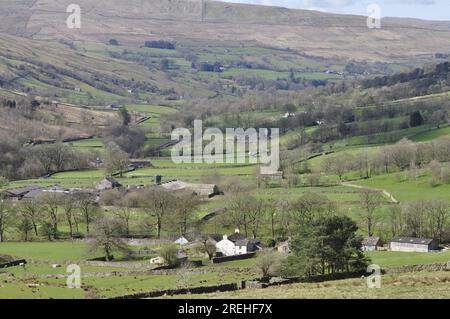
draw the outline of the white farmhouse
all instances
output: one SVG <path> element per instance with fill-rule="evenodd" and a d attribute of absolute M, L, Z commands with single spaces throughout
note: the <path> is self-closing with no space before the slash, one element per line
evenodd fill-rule
<path fill-rule="evenodd" d="M 240 234 L 239 229 L 236 229 L 234 234 L 230 235 L 231 236 L 224 235 L 222 240 L 216 243 L 216 248 L 218 253 L 220 253 L 225 256 L 232 256 L 245 254 L 256 251 L 259 247 L 260 242 L 256 239 L 252 240 L 248 240 L 244 235 Z"/>
<path fill-rule="evenodd" d="M 245 254 L 247 253 L 247 245 L 243 246 L 238 244 L 238 241 L 236 244 L 233 242 L 229 240 L 227 235 L 224 235 L 222 240 L 217 243 L 216 246 L 217 251 L 225 256 L 232 256 L 236 255 Z"/>

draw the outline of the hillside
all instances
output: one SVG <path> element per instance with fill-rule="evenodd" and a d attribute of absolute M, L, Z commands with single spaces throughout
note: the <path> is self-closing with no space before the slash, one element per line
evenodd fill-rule
<path fill-rule="evenodd" d="M 289 48 L 304 54 L 329 58 L 334 57 L 361 60 L 399 62 L 423 61 L 436 53 L 447 53 L 450 42 L 449 22 L 432 22 L 409 19 L 384 19 L 382 30 L 371 30 L 366 28 L 366 17 L 328 14 L 318 12 L 271 7 L 225 3 L 214 1 L 207 1 L 202 13 L 200 2 L 192 0 L 153 0 L 149 1 L 133 0 L 124 2 L 120 0 L 96 1 L 81 0 L 77 2 L 82 8 L 82 28 L 78 30 L 68 30 L 65 22 L 68 16 L 66 9 L 72 2 L 68 0 L 1 0 L 0 32 L 42 39 L 58 39 L 85 40 L 105 42 L 114 37 L 125 43 L 140 43 L 148 39 L 167 39 L 180 40 L 185 39 L 209 41 L 235 42 L 245 47 L 252 42 L 264 47 Z"/>
<path fill-rule="evenodd" d="M 407 298 L 450 297 L 450 274 L 444 270 L 450 254 L 450 22 L 434 22 L 411 19 L 385 18 L 381 30 L 367 29 L 365 17 L 204 0 L 76 0 L 82 9 L 82 29 L 73 31 L 66 26 L 67 7 L 73 0 L 0 0 L 0 263 L 10 255 L 27 259 L 27 266 L 0 270 L 0 298 L 105 298 L 184 287 L 232 284 L 265 276 L 295 276 L 363 272 L 370 263 L 383 268 L 382 289 L 368 289 L 364 277 L 318 283 L 301 283 L 259 290 L 243 289 L 233 292 L 182 296 L 188 298 Z M 256 161 L 263 154 L 246 147 L 244 161 L 222 162 L 220 158 L 233 138 L 213 148 L 218 162 L 175 162 L 171 132 L 178 128 L 194 129 L 195 119 L 202 119 L 204 128 L 257 128 L 280 128 L 280 153 L 276 154 L 274 131 L 270 129 L 271 155 L 279 155 L 280 167 L 268 175 Z M 433 238 L 440 243 L 431 253 L 392 251 L 388 243 L 397 236 Z M 66 289 L 68 264 L 82 265 L 82 289 Z M 230 260 L 210 260 L 223 254 L 219 239 L 238 237 Z M 379 251 L 361 248 L 363 236 L 378 236 L 384 246 Z M 182 235 L 190 242 L 186 245 L 169 245 Z M 212 151 L 206 132 L 201 143 Z M 187 263 L 175 262 L 186 253 Z M 153 264 L 163 257 L 166 266 Z M 174 190 L 175 181 L 186 188 Z M 260 247 L 254 254 L 240 254 Z M 418 272 L 395 273 L 413 269 Z"/>

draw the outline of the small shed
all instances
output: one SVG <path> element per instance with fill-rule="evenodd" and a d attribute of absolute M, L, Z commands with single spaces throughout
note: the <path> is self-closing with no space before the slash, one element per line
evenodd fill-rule
<path fill-rule="evenodd" d="M 157 257 L 150 259 L 150 263 L 153 264 L 159 265 L 164 264 L 164 260 L 163 258 L 158 256 L 159 257 Z"/>
<path fill-rule="evenodd" d="M 371 252 L 369 251 L 374 251 L 378 250 L 378 248 L 382 246 L 382 242 L 380 238 L 381 237 L 371 236 L 367 236 L 369 237 L 364 237 L 362 243 L 362 251 Z"/>
<path fill-rule="evenodd" d="M 190 242 L 183 236 L 180 237 L 174 241 L 174 243 L 182 246 L 187 244 Z"/>
<path fill-rule="evenodd" d="M 427 252 L 434 251 L 439 249 L 439 243 L 435 239 L 427 238 L 405 237 L 394 237 L 390 243 L 390 251 L 407 252 Z"/>

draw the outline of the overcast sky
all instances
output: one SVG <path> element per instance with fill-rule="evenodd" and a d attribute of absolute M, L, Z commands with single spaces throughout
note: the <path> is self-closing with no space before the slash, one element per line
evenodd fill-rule
<path fill-rule="evenodd" d="M 222 0 L 222 1 L 242 3 L 248 3 L 279 6 L 291 8 L 320 10 L 329 12 L 353 14 L 366 15 L 368 5 L 374 3 L 380 4 L 381 9 L 381 13 L 383 17 L 387 16 L 392 17 L 409 17 L 433 20 L 450 20 L 450 0 Z"/>

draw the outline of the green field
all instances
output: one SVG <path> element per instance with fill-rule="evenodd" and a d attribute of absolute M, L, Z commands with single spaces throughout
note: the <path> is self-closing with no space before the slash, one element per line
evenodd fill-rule
<path fill-rule="evenodd" d="M 376 252 L 371 252 L 367 254 L 371 259 L 373 263 L 378 265 L 384 268 L 388 268 L 399 267 L 407 265 L 415 265 L 437 263 L 445 263 L 450 261 L 450 251 L 443 252 L 429 253 L 417 253 L 401 252 L 380 251 Z"/>
<path fill-rule="evenodd" d="M 186 295 L 174 297 L 179 299 L 194 298 L 209 299 L 213 298 L 224 299 L 450 299 L 450 272 L 422 272 L 412 274 L 407 273 L 396 275 L 388 275 L 382 276 L 381 283 L 381 289 L 369 289 L 365 278 L 350 279 L 335 281 L 329 281 L 321 283 L 310 283 L 286 285 L 275 287 L 271 287 L 264 289 L 249 289 L 233 292 L 209 294 L 205 295 Z"/>
<path fill-rule="evenodd" d="M 390 192 L 395 198 L 401 202 L 404 201 L 421 200 L 444 199 L 450 200 L 450 185 L 446 184 L 440 184 L 434 187 L 429 184 L 430 175 L 425 172 L 417 180 L 408 178 L 405 173 L 398 173 L 376 176 L 368 180 L 356 182 L 357 184 L 379 189 L 384 189 Z"/>
<path fill-rule="evenodd" d="M 59 298 L 63 299 L 80 298 L 102 298 L 155 290 L 180 288 L 185 285 L 196 286 L 202 285 L 206 282 L 212 284 L 232 283 L 257 277 L 257 273 L 252 269 L 254 260 L 243 260 L 211 266 L 208 261 L 204 261 L 206 267 L 211 268 L 207 274 L 195 273 L 181 276 L 176 270 L 173 274 L 163 275 L 149 275 L 148 270 L 152 268 L 148 260 L 152 255 L 139 260 L 139 264 L 147 264 L 146 268 L 124 268 L 119 265 L 115 266 L 113 262 L 106 266 L 88 266 L 83 262 L 89 257 L 85 254 L 86 244 L 79 242 L 54 242 L 50 243 L 0 243 L 0 253 L 25 258 L 30 262 L 25 268 L 15 267 L 0 271 L 0 298 Z M 56 278 L 57 275 L 67 275 L 65 266 L 70 263 L 79 264 L 81 268 L 82 284 L 82 289 L 67 289 L 65 277 Z M 52 268 L 52 263 L 62 263 L 62 268 Z M 121 272 L 125 274 L 108 276 L 104 273 Z M 143 273 L 141 274 L 125 275 L 131 271 Z M 230 268 L 226 273 L 221 272 L 222 268 Z M 233 269 L 246 267 L 245 271 Z M 133 261 L 127 261 L 131 265 Z"/>

